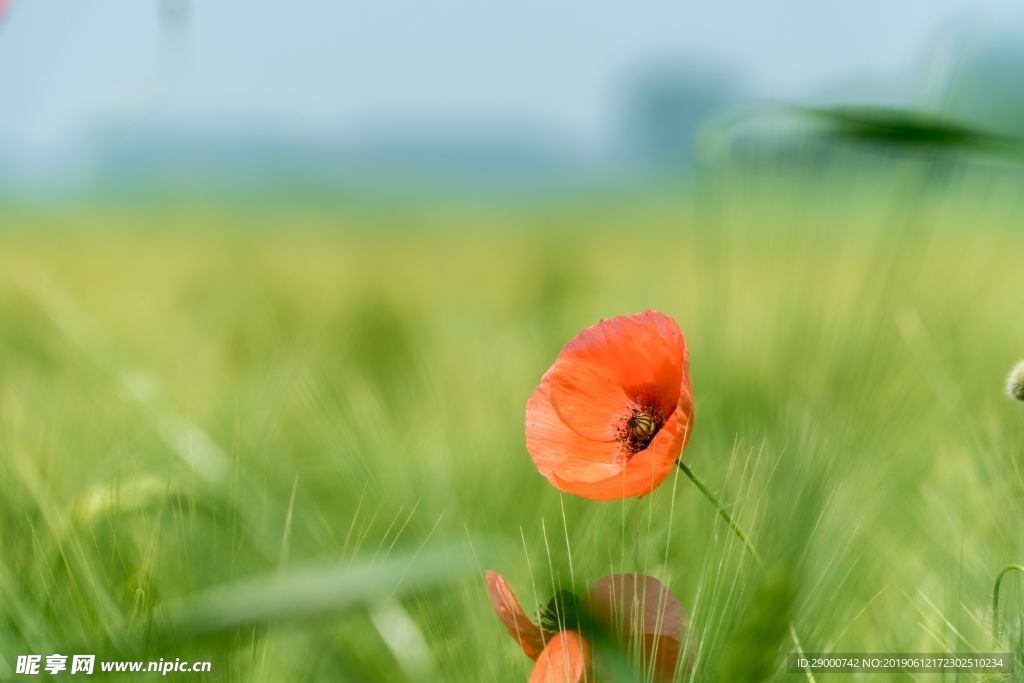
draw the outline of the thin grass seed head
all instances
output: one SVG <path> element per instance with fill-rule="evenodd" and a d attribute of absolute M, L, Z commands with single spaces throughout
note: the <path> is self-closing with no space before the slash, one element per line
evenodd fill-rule
<path fill-rule="evenodd" d="M 1024 361 L 1022 361 L 1013 368 L 1008 377 L 1006 387 L 1008 396 L 1013 399 L 1020 401 L 1024 401 Z"/>

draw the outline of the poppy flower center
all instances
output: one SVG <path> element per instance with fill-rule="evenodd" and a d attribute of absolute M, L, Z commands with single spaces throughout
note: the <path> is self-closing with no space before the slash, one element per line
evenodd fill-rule
<path fill-rule="evenodd" d="M 636 453 L 646 448 L 662 426 L 664 422 L 664 417 L 660 410 L 648 408 L 634 408 L 631 415 L 627 418 L 619 433 L 619 440 L 625 449 L 631 453 Z"/>
<path fill-rule="evenodd" d="M 576 594 L 566 590 L 559 590 L 539 612 L 539 621 L 542 628 L 550 633 L 555 633 L 565 630 L 578 630 L 584 620 L 581 600 Z"/>

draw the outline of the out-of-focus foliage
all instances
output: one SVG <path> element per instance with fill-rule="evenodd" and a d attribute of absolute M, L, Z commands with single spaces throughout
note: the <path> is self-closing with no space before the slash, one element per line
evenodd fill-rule
<path fill-rule="evenodd" d="M 933 114 L 918 111 L 886 108 L 834 107 L 828 108 L 808 109 L 804 111 L 825 123 L 828 131 L 834 136 L 849 140 L 907 150 L 932 151 L 951 153 L 985 152 L 1024 161 L 1024 139 L 974 127 Z"/>
<path fill-rule="evenodd" d="M 729 677 L 784 680 L 790 619 L 808 651 L 987 651 L 992 583 L 1001 566 L 1021 560 L 1023 414 L 1002 387 L 1024 344 L 1016 254 L 1024 250 L 1018 184 L 985 170 L 932 179 L 928 163 L 910 158 L 893 167 L 819 166 L 817 173 L 763 174 L 758 166 L 725 165 L 706 178 L 695 201 L 651 195 L 558 202 L 542 208 L 436 202 L 402 207 L 259 205 L 88 207 L 63 214 L 4 209 L 0 281 L 0 656 L 87 650 L 109 657 L 210 658 L 213 681 L 525 681 L 530 664 L 493 615 L 481 578 L 485 567 L 506 573 L 529 611 L 613 571 L 646 573 L 666 583 L 691 615 L 692 681 Z M 652 307 L 677 317 L 690 346 L 698 418 L 686 460 L 728 504 L 770 565 L 787 567 L 784 581 L 768 584 L 705 500 L 680 476 L 642 499 L 603 505 L 560 495 L 537 475 L 523 445 L 523 403 L 566 339 L 597 319 Z M 1005 582 L 1002 597 L 1004 642 L 1019 643 L 1021 595 L 1016 582 Z M 448 548 L 469 546 L 468 566 Z"/>

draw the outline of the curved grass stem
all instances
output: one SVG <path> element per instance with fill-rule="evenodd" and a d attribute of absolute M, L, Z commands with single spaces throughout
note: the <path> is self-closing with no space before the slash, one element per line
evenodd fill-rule
<path fill-rule="evenodd" d="M 727 524 L 753 558 L 758 567 L 763 573 L 767 571 L 767 567 L 758 551 L 751 541 L 747 533 L 738 525 L 729 512 L 714 493 L 713 493 L 680 458 L 676 463 L 679 468 L 691 481 L 711 504 L 715 507 L 718 514 Z M 791 621 L 789 627 L 789 634 L 798 654 L 804 656 L 804 648 Z M 815 679 L 812 673 L 808 668 L 804 672 L 808 681 L 814 683 Z M 998 596 L 998 579 L 995 590 Z M 1019 568 L 1024 572 L 1024 567 Z"/>
<path fill-rule="evenodd" d="M 993 646 L 998 647 L 1000 642 L 999 623 L 999 600 L 1001 584 L 1005 576 L 1013 571 L 1024 573 L 1024 565 L 1016 564 L 1012 564 L 1003 568 L 998 575 L 995 581 L 992 600 L 993 622 L 992 630 L 993 632 Z"/>

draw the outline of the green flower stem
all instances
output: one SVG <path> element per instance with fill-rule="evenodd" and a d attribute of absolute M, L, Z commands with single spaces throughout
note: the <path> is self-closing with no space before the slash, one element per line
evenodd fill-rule
<path fill-rule="evenodd" d="M 681 459 L 676 463 L 679 468 L 693 483 L 704 496 L 715 508 L 719 515 L 729 526 L 735 535 L 739 538 L 762 572 L 766 572 L 767 568 L 761 556 L 750 540 L 749 536 L 735 521 L 730 513 L 717 497 L 695 474 Z M 792 622 L 789 623 L 789 633 L 798 653 L 803 656 L 804 650 Z M 808 681 L 814 682 L 815 678 L 808 668 L 804 672 Z M 997 600 L 999 583 L 997 579 L 996 590 L 996 598 Z M 1020 571 L 1024 571 L 1024 567 L 1020 567 Z"/>
<path fill-rule="evenodd" d="M 746 533 L 734 520 L 726 508 L 718 499 L 681 459 L 676 463 L 680 469 L 695 485 L 716 509 L 719 515 L 730 527 L 735 534 L 742 542 L 762 571 L 766 570 L 766 565 Z"/>
<path fill-rule="evenodd" d="M 994 647 L 998 647 L 1000 642 L 999 625 L 999 599 L 1001 584 L 1005 576 L 1013 571 L 1024 573 L 1024 565 L 1016 564 L 1011 564 L 1002 569 L 998 575 L 994 585 L 992 602 L 993 620 L 993 643 Z"/>

